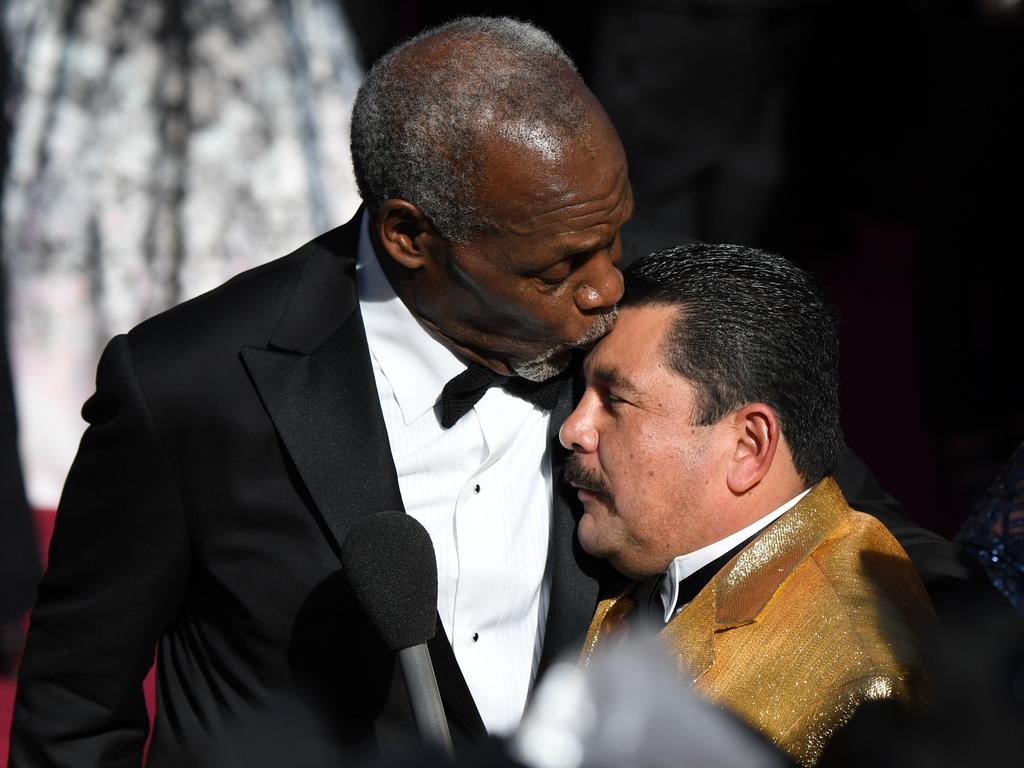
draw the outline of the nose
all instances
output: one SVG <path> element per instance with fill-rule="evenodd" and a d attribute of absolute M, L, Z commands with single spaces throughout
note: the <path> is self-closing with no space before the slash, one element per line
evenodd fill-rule
<path fill-rule="evenodd" d="M 615 266 L 615 260 L 610 255 L 600 254 L 592 258 L 594 262 L 591 269 L 584 280 L 577 285 L 573 295 L 574 301 L 578 309 L 584 313 L 610 309 L 621 299 L 624 289 L 623 277 L 621 271 Z"/>
<path fill-rule="evenodd" d="M 582 453 L 589 453 L 596 450 L 598 441 L 598 435 L 592 420 L 589 400 L 593 393 L 587 392 L 576 407 L 563 423 L 559 431 L 559 441 L 564 448 Z"/>

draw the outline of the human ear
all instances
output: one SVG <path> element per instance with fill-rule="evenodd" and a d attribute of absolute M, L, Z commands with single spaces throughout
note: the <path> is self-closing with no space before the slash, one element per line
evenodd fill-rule
<path fill-rule="evenodd" d="M 430 220 L 416 205 L 401 199 L 389 199 L 384 201 L 374 215 L 372 226 L 375 230 L 380 247 L 398 265 L 410 270 L 424 268 L 430 259 L 432 251 L 440 237 Z"/>
<path fill-rule="evenodd" d="M 766 475 L 772 464 L 781 436 L 778 420 L 773 410 L 763 403 L 751 403 L 731 414 L 735 438 L 727 472 L 727 483 L 731 492 L 738 495 L 746 493 L 757 485 Z"/>

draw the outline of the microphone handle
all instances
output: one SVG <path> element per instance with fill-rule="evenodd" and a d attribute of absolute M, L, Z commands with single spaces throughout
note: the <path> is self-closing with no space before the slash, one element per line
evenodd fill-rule
<path fill-rule="evenodd" d="M 398 656 L 406 682 L 415 719 L 418 725 L 421 737 L 427 742 L 439 747 L 450 757 L 454 757 L 452 742 L 429 652 L 425 642 L 398 650 Z"/>

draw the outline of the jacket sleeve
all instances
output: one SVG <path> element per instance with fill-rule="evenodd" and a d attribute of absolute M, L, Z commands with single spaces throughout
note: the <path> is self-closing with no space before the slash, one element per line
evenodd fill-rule
<path fill-rule="evenodd" d="M 176 614 L 184 592 L 189 567 L 185 510 L 136 374 L 128 337 L 120 336 L 110 342 L 99 363 L 96 391 L 82 409 L 88 425 L 62 493 L 46 570 L 31 617 L 31 624 L 20 672 L 11 736 L 10 768 L 69 765 L 140 766 L 149 726 L 141 684 L 153 661 L 157 640 Z"/>
<path fill-rule="evenodd" d="M 915 702 L 904 673 L 894 669 L 879 669 L 846 681 L 836 688 L 828 691 L 817 700 L 809 701 L 792 725 L 779 738 L 777 744 L 797 765 L 815 765 L 833 737 L 842 730 L 860 708 L 867 703 L 892 702 L 895 708 L 891 711 L 902 713 Z"/>
<path fill-rule="evenodd" d="M 854 509 L 872 515 L 885 525 L 907 553 L 926 588 L 938 614 L 943 621 L 957 619 L 973 606 L 983 604 L 995 611 L 1005 612 L 1012 607 L 991 583 L 978 562 L 966 549 L 908 519 L 900 504 L 882 488 L 866 464 L 847 447 L 843 461 L 834 476 L 849 504 Z"/>

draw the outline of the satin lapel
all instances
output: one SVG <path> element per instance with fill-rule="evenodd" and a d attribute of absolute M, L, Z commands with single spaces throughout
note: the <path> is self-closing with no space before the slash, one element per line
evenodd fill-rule
<path fill-rule="evenodd" d="M 478 736 L 486 736 L 487 731 L 463 676 L 442 624 L 438 616 L 435 635 L 428 643 L 428 648 L 442 695 L 446 715 L 450 719 L 459 721 L 470 734 Z"/>
<path fill-rule="evenodd" d="M 573 488 L 562 480 L 567 453 L 560 445 L 558 437 L 559 428 L 571 411 L 576 400 L 575 387 L 566 387 L 558 404 L 552 412 L 549 430 L 549 440 L 553 478 L 553 495 L 549 561 L 551 570 L 551 590 L 538 677 L 563 654 L 568 654 L 575 658 L 580 652 L 596 607 L 599 590 L 599 577 L 603 572 L 602 566 L 580 549 L 576 534 L 576 524 L 581 511 Z"/>
<path fill-rule="evenodd" d="M 661 636 L 672 650 L 679 666 L 696 682 L 715 661 L 715 639 L 717 634 L 757 621 L 761 613 L 793 572 L 823 542 L 841 528 L 848 515 L 846 502 L 834 480 L 829 477 L 824 479 L 792 509 L 762 531 L 740 552 L 730 559 L 700 593 L 661 631 Z"/>
<path fill-rule="evenodd" d="M 736 556 L 716 577 L 717 603 L 715 621 L 717 630 L 723 630 L 755 621 L 787 579 L 822 543 L 838 531 L 848 519 L 848 507 L 834 479 L 826 476 L 794 507 L 761 532 L 747 548 Z"/>
<path fill-rule="evenodd" d="M 268 348 L 245 347 L 240 354 L 282 441 L 314 503 L 322 525 L 333 548 L 338 551 L 352 523 L 361 516 L 380 511 L 404 509 L 385 425 L 376 394 L 376 386 L 355 290 L 353 260 L 325 250 L 311 255 L 294 290 L 291 301 Z M 447 712 L 475 734 L 486 732 L 451 648 L 438 621 L 438 632 L 428 645 Z"/>
<path fill-rule="evenodd" d="M 386 431 L 377 398 L 360 316 L 355 311 L 325 344 L 309 355 L 273 349 L 244 348 L 241 354 L 278 433 L 313 500 L 334 547 L 339 549 L 352 522 L 361 516 L 387 510 L 404 510 Z"/>
<path fill-rule="evenodd" d="M 681 676 L 691 684 L 697 681 L 711 666 L 715 659 L 714 641 L 716 626 L 715 622 L 717 606 L 716 581 L 712 580 L 693 600 L 662 629 L 659 635 L 671 652 Z"/>

